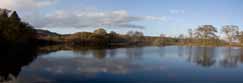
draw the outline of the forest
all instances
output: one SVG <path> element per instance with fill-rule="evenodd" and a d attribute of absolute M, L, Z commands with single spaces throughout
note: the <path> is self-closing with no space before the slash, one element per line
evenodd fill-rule
<path fill-rule="evenodd" d="M 1 47 L 5 47 L 20 46 L 18 45 L 25 46 L 34 46 L 35 43 L 36 45 L 36 30 L 29 24 L 22 21 L 21 22 L 21 18 L 18 15 L 16 11 L 12 11 L 5 9 L 0 9 L 0 43 Z"/>

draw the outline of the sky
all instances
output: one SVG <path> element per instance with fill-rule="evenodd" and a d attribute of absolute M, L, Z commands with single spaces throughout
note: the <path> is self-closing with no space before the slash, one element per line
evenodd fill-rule
<path fill-rule="evenodd" d="M 29 23 L 36 28 L 45 29 L 62 34 L 66 34 L 84 31 L 92 31 L 98 28 L 104 28 L 108 31 L 115 31 L 123 34 L 131 30 L 143 31 L 145 35 L 152 36 L 157 36 L 161 34 L 166 34 L 169 36 L 176 36 L 180 34 L 186 34 L 189 28 L 195 29 L 200 25 L 208 24 L 213 25 L 219 29 L 225 25 L 238 25 L 242 31 L 243 29 L 243 0 L 0 0 L 0 8 L 5 8 L 17 11 L 23 20 L 24 21 Z"/>

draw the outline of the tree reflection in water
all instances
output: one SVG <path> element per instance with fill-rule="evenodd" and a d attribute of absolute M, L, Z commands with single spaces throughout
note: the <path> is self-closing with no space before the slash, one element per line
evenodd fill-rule
<path fill-rule="evenodd" d="M 240 63 L 243 63 L 243 48 L 241 48 L 240 53 Z"/>
<path fill-rule="evenodd" d="M 46 52 L 46 54 L 43 54 L 48 56 L 40 56 L 31 66 L 30 64 L 28 68 L 33 69 L 33 68 L 37 70 L 45 68 L 48 68 L 48 71 L 52 71 L 55 72 L 55 70 L 60 70 L 61 67 L 63 72 L 73 72 L 77 73 L 78 72 L 83 74 L 81 75 L 88 75 L 97 73 L 102 72 L 108 72 L 113 73 L 120 74 L 128 72 L 129 69 L 140 68 L 140 66 L 136 64 L 130 62 L 138 59 L 143 57 L 143 48 L 111 48 L 113 49 L 107 48 L 91 48 L 77 47 L 73 48 L 69 47 L 65 47 L 65 45 L 61 52 L 55 52 L 55 50 L 60 48 L 60 46 L 54 47 L 56 46 L 50 46 L 48 47 L 41 48 L 42 52 Z M 68 58 L 62 58 L 61 54 L 62 55 L 72 56 Z M 49 56 L 47 55 L 52 55 L 52 49 L 56 54 L 53 56 Z M 40 64 L 37 62 L 48 62 L 45 64 Z M 73 54 L 75 55 L 73 58 Z"/>
<path fill-rule="evenodd" d="M 178 56 L 186 58 L 186 60 L 190 62 L 190 63 L 194 63 L 199 66 L 205 67 L 209 67 L 213 66 L 217 64 L 222 67 L 236 67 L 240 64 L 243 63 L 243 49 L 235 48 L 219 47 L 221 48 L 213 47 L 205 47 L 187 46 L 176 46 L 177 48 L 177 50 L 172 50 L 172 52 L 177 52 L 178 54 Z M 103 59 L 107 57 L 114 57 L 117 55 L 116 51 L 118 50 L 108 50 L 103 48 L 99 49 L 91 49 L 93 50 L 86 48 L 78 48 L 68 47 L 64 46 L 63 50 L 73 50 L 80 55 L 91 55 L 98 59 Z M 133 60 L 137 59 L 137 60 L 141 59 L 145 52 L 154 52 L 152 51 L 144 50 L 144 48 L 136 47 L 138 48 L 126 48 L 124 52 L 126 53 L 128 59 Z M 166 47 L 160 47 L 158 52 L 160 56 L 164 56 L 167 53 L 166 48 L 167 50 L 170 48 Z M 59 51 L 60 49 L 60 47 L 52 47 L 54 50 L 58 48 Z M 50 51 L 51 52 L 50 48 L 48 48 Z M 158 49 L 153 49 L 156 50 Z"/>
<path fill-rule="evenodd" d="M 115 50 L 109 49 L 108 51 L 109 57 L 113 58 L 114 57 L 117 55 L 117 50 Z"/>
<path fill-rule="evenodd" d="M 178 49 L 178 56 L 181 56 L 186 58 L 189 62 L 197 64 L 199 66 L 206 67 L 210 67 L 218 65 L 225 68 L 233 68 L 239 66 L 242 62 L 243 64 L 243 48 L 233 48 L 223 47 L 219 48 L 215 47 L 201 47 L 189 46 L 191 47 L 183 46 L 179 46 Z"/>
<path fill-rule="evenodd" d="M 220 61 L 221 65 L 224 67 L 230 68 L 235 67 L 236 67 L 240 64 L 242 63 L 243 53 L 243 49 L 242 48 L 240 49 L 239 49 L 228 48 L 224 49 L 224 56 L 223 60 Z"/>
<path fill-rule="evenodd" d="M 126 50 L 126 54 L 128 57 L 128 59 L 134 60 L 138 59 L 142 59 L 141 58 L 143 55 L 143 48 L 139 47 L 135 48 L 127 48 Z"/>
<path fill-rule="evenodd" d="M 1 49 L 0 64 L 1 68 L 0 69 L 0 83 L 5 82 L 12 81 L 18 77 L 17 81 L 18 80 L 26 81 L 37 81 L 41 78 L 40 82 L 47 80 L 51 81 L 55 80 L 57 76 L 61 77 L 63 76 L 68 79 L 70 75 L 85 78 L 89 78 L 97 74 L 101 74 L 118 75 L 116 76 L 130 74 L 130 72 L 138 72 L 143 71 L 148 73 L 148 71 L 162 71 L 161 66 L 162 64 L 164 69 L 168 68 L 171 66 L 181 66 L 180 60 L 184 61 L 184 63 L 182 62 L 183 67 L 191 67 L 190 69 L 201 67 L 207 68 L 212 67 L 224 67 L 219 69 L 229 68 L 233 68 L 237 67 L 242 64 L 243 60 L 243 49 L 238 48 L 214 47 L 207 47 L 179 46 L 155 47 L 148 47 L 126 48 L 109 49 L 99 48 L 96 49 L 79 47 L 55 46 L 50 46 L 48 47 L 41 48 L 38 50 L 38 54 L 36 53 L 35 49 L 27 49 L 29 48 L 21 49 Z M 38 57 L 34 62 L 33 60 L 37 55 L 43 55 Z M 197 66 L 190 66 L 191 64 L 186 63 L 192 63 Z M 30 74 L 36 74 L 33 76 Z M 22 82 L 27 83 L 29 82 Z M 217 69 L 214 70 L 217 71 Z"/>
<path fill-rule="evenodd" d="M 36 51 L 36 49 L 34 48 L 24 47 L 12 48 L 10 47 L 6 48 L 2 48 L 1 46 L 0 51 L 1 55 L 0 56 L 0 67 L 1 65 L 0 72 L 0 83 L 4 83 L 11 82 L 15 81 L 15 80 L 19 74 L 21 70 L 22 67 L 27 65 L 31 63 L 36 57 L 37 56 Z"/>
<path fill-rule="evenodd" d="M 214 65 L 215 61 L 216 63 L 216 58 L 214 52 L 215 52 L 215 48 L 209 47 L 194 47 L 188 46 L 190 47 L 184 46 L 179 46 L 178 49 L 178 56 L 186 57 L 186 58 L 189 62 L 194 63 L 201 66 L 205 67 L 209 67 L 213 65 Z"/>
<path fill-rule="evenodd" d="M 104 59 L 106 56 L 106 50 L 104 49 L 95 49 L 93 53 L 93 56 L 97 59 Z"/>
<path fill-rule="evenodd" d="M 208 47 L 201 47 L 194 49 L 196 50 L 195 53 L 196 51 L 195 56 L 197 52 L 197 56 L 193 57 L 194 59 L 193 63 L 194 62 L 197 63 L 197 64 L 205 67 L 209 67 L 213 65 L 216 61 L 215 55 L 214 52 L 215 52 L 214 48 Z"/>

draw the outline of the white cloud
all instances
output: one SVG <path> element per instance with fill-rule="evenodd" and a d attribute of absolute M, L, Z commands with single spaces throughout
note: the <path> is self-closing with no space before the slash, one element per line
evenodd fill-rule
<path fill-rule="evenodd" d="M 36 27 L 40 28 L 53 27 L 72 28 L 79 28 L 96 27 L 100 27 L 123 28 L 144 28 L 143 26 L 139 25 L 133 24 L 133 22 L 144 21 L 144 20 L 159 21 L 164 21 L 165 19 L 165 17 L 146 16 L 130 16 L 126 10 L 118 10 L 106 12 L 102 11 L 95 10 L 91 10 L 83 9 L 85 10 L 80 9 L 82 10 L 59 10 L 49 14 L 45 15 L 40 15 L 30 16 L 30 18 L 25 18 L 25 19 Z"/>
<path fill-rule="evenodd" d="M 171 13 L 169 14 L 184 14 L 186 12 L 184 10 L 178 9 L 172 9 L 168 11 Z"/>
<path fill-rule="evenodd" d="M 39 8 L 51 5 L 51 4 L 55 3 L 56 0 L 1 0 L 0 4 L 0 8 L 4 8 L 16 10 L 19 9 L 23 10 L 30 9 Z"/>
<path fill-rule="evenodd" d="M 152 20 L 159 21 L 163 22 L 168 21 L 168 17 L 166 16 L 158 17 L 160 16 L 145 16 L 144 18 L 148 20 Z"/>
<path fill-rule="evenodd" d="M 41 13 L 43 14 L 38 13 L 39 9 L 44 7 L 51 6 L 59 0 L 1 0 L 0 4 L 0 8 L 5 8 L 15 10 L 23 10 L 24 12 L 20 13 L 24 21 L 28 22 L 32 25 L 38 28 L 49 28 L 53 27 L 55 28 L 59 27 L 66 28 L 77 28 L 98 27 L 109 27 L 116 28 L 120 27 L 127 28 L 145 28 L 141 25 L 134 24 L 134 22 L 145 21 L 143 20 L 158 21 L 164 21 L 168 19 L 166 17 L 148 16 L 133 16 L 129 15 L 128 11 L 124 10 L 104 11 L 99 11 L 96 9 L 85 9 L 65 10 L 59 10 L 52 12 L 46 12 L 45 14 Z M 37 10 L 37 12 L 35 11 L 27 11 L 30 10 Z"/>

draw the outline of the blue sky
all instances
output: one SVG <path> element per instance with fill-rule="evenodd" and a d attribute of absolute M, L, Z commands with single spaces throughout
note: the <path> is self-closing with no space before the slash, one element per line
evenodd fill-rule
<path fill-rule="evenodd" d="M 30 19 L 31 15 L 27 14 L 26 15 L 26 11 L 30 11 L 34 14 L 41 13 L 37 15 L 43 15 L 48 16 L 54 18 L 53 16 L 61 15 L 72 12 L 76 12 L 75 14 L 79 13 L 83 11 L 87 13 L 87 14 L 91 14 L 96 13 L 95 15 L 102 13 L 105 13 L 105 17 L 102 17 L 103 20 L 106 19 L 112 20 L 111 24 L 113 27 L 104 27 L 109 31 L 113 30 L 121 33 L 125 33 L 129 30 L 136 30 L 143 31 L 147 35 L 152 35 L 154 36 L 162 34 L 167 34 L 171 36 L 175 36 L 177 35 L 187 33 L 188 28 L 195 28 L 200 25 L 205 24 L 211 24 L 218 28 L 222 27 L 223 25 L 232 24 L 240 26 L 243 31 L 243 14 L 242 10 L 243 10 L 242 0 L 45 0 L 54 3 L 46 5 L 44 7 L 40 7 L 30 10 L 26 10 L 23 8 L 16 8 L 21 14 L 23 18 L 26 18 L 26 21 L 32 23 L 33 20 L 38 19 L 42 19 L 40 18 Z M 58 26 L 54 26 L 59 24 L 52 22 L 54 23 L 48 21 L 51 26 L 47 26 L 37 27 L 40 28 L 47 29 L 55 32 L 64 33 L 71 33 L 81 31 L 91 31 L 100 26 L 103 27 L 102 23 L 96 25 L 98 26 L 93 26 L 77 27 L 78 23 L 74 24 L 70 24 L 71 26 L 66 26 L 61 28 Z M 87 17 L 81 17 L 82 21 L 78 20 L 81 22 L 86 21 L 83 19 L 89 20 L 85 25 L 88 25 L 88 23 L 96 23 L 92 21 L 100 20 L 101 17 L 97 18 L 91 17 L 85 18 Z M 113 13 L 119 11 L 117 17 L 107 17 L 107 15 L 113 15 Z M 38 21 L 33 23 L 33 25 L 38 25 L 39 22 L 45 24 L 45 22 Z M 66 25 L 70 22 L 64 22 L 60 22 L 60 26 L 63 23 Z M 130 21 L 124 22 L 123 16 L 127 18 L 125 19 Z M 75 19 L 67 16 L 66 21 L 69 17 L 69 19 Z M 57 11 L 63 11 L 58 13 L 54 13 Z M 137 28 L 142 26 L 144 29 Z M 121 24 L 126 27 L 120 27 Z M 57 20 L 61 21 L 65 18 Z M 34 0 L 26 0 L 29 1 L 36 1 Z M 113 19 L 120 19 L 115 21 Z M 21 5 L 16 7 L 22 7 Z M 123 23 L 117 23 L 121 21 Z M 130 27 L 132 26 L 138 26 L 136 27 Z M 58 19 L 56 17 L 55 21 Z M 123 15 L 122 18 L 120 15 Z M 82 26 L 85 24 L 81 24 Z M 90 19 L 95 19 L 91 20 Z"/>

